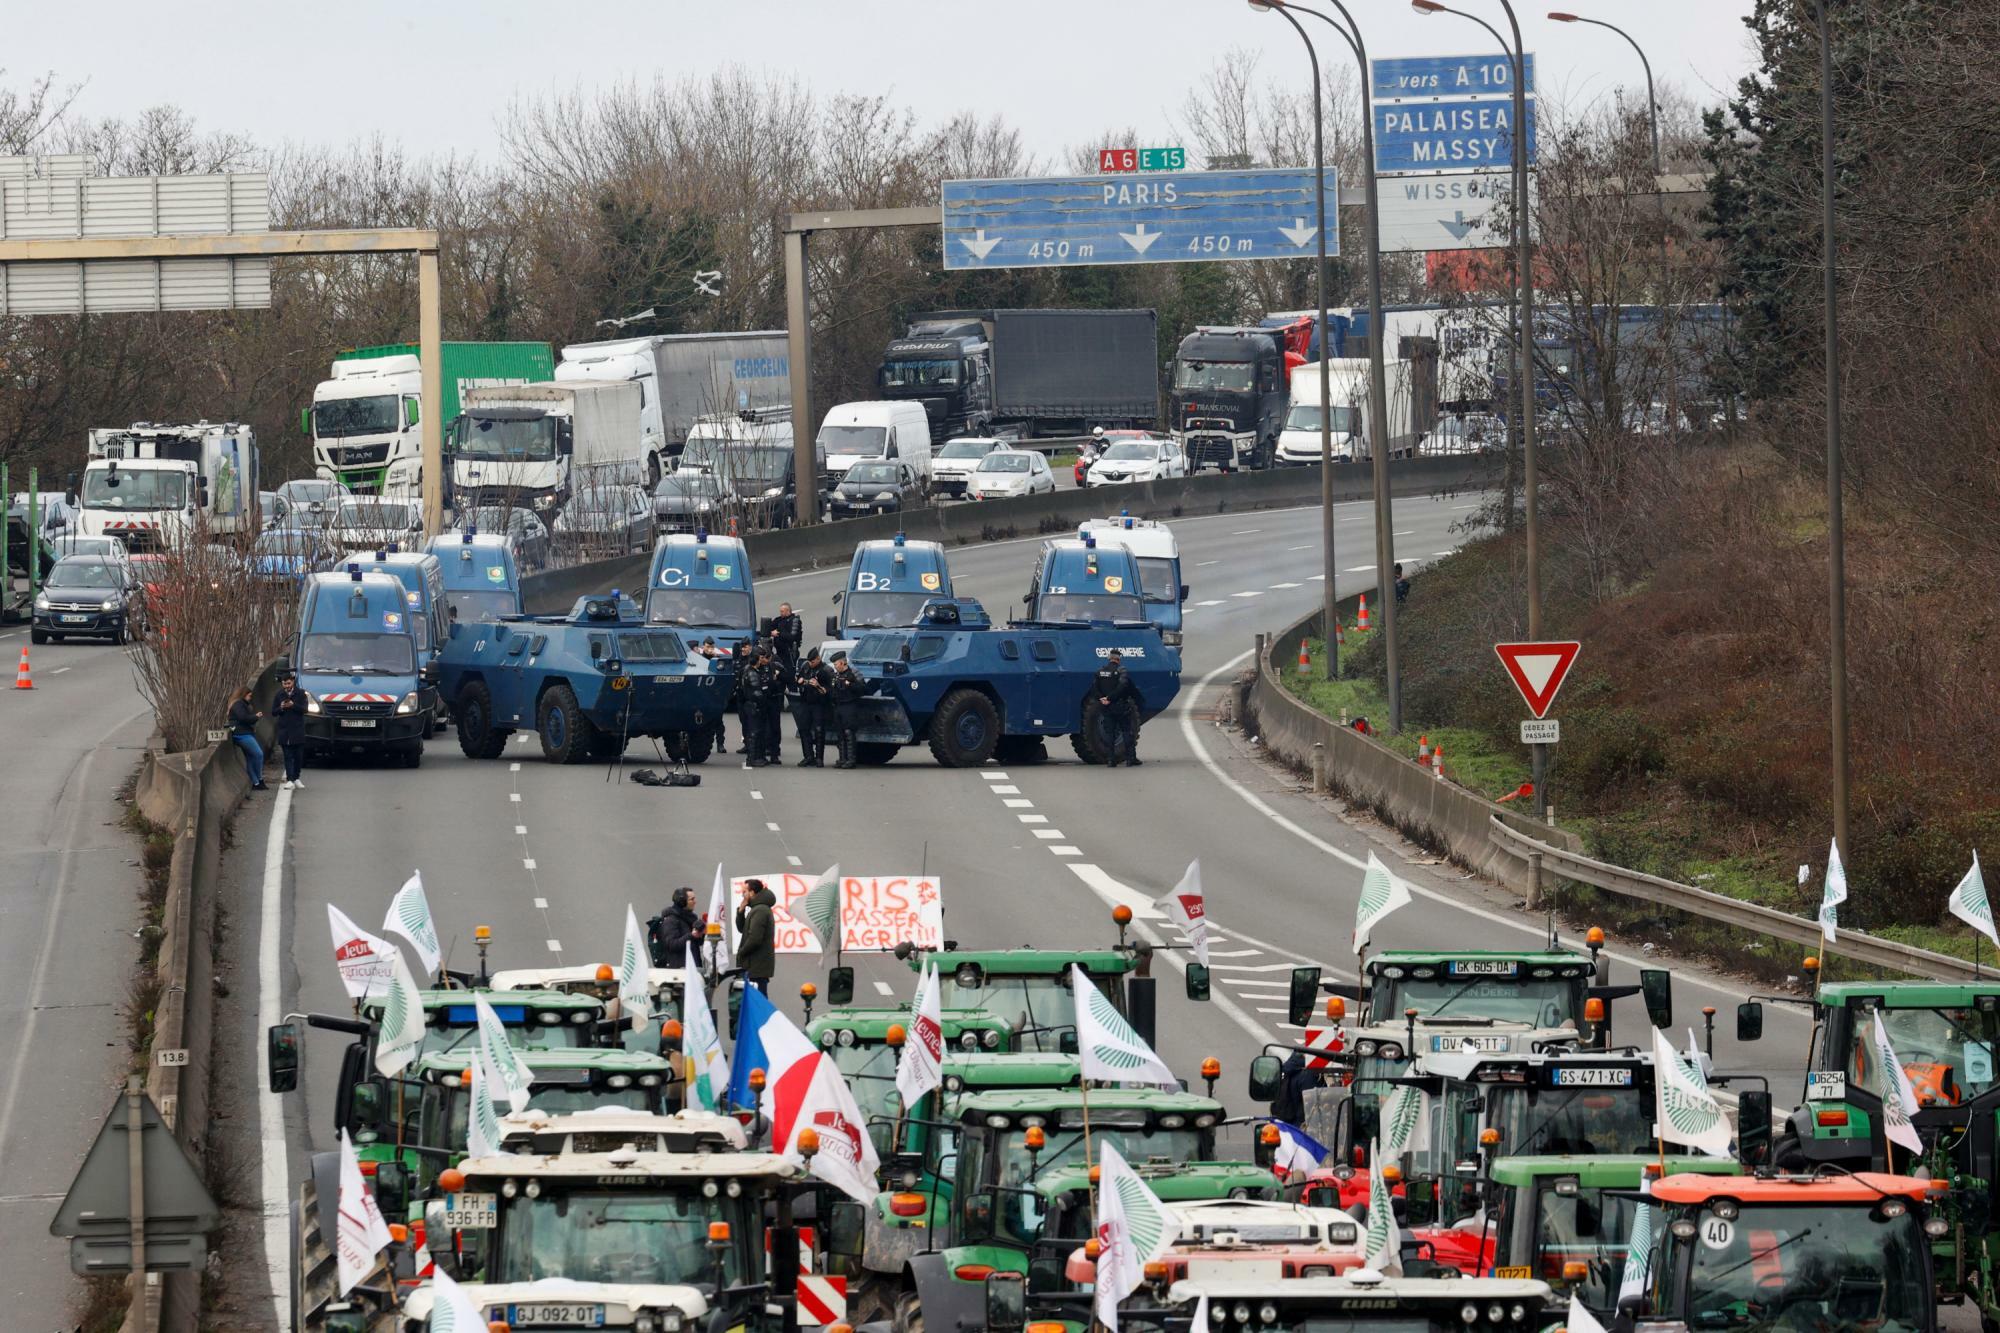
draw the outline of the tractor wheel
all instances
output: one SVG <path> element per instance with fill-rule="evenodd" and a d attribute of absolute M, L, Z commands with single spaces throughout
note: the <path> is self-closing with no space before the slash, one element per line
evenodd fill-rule
<path fill-rule="evenodd" d="M 1770 1161 L 1777 1170 L 1788 1173 L 1808 1171 L 1812 1168 L 1795 1133 L 1788 1131 L 1775 1138 L 1770 1151 Z"/>
<path fill-rule="evenodd" d="M 865 766 L 878 766 L 885 765 L 892 761 L 900 747 L 896 744 L 877 742 L 857 742 L 855 746 L 855 756 L 858 763 Z"/>
<path fill-rule="evenodd" d="M 1086 699 L 1081 712 L 1080 730 L 1070 737 L 1072 746 L 1079 759 L 1088 764 L 1104 764 L 1110 755 L 1111 742 L 1104 716 L 1104 710 L 1094 696 Z"/>
<path fill-rule="evenodd" d="M 925 1320 L 920 1299 L 915 1291 L 904 1291 L 897 1297 L 892 1323 L 893 1333 L 925 1333 Z"/>
<path fill-rule="evenodd" d="M 493 726 L 492 702 L 489 689 L 483 682 L 475 680 L 466 684 L 460 692 L 455 705 L 459 748 L 470 759 L 496 759 L 504 752 L 508 732 Z"/>
<path fill-rule="evenodd" d="M 589 757 L 592 739 L 596 729 L 581 709 L 572 689 L 565 683 L 557 682 L 542 695 L 538 708 L 537 726 L 545 759 L 553 763 L 568 764 L 580 763 Z"/>
<path fill-rule="evenodd" d="M 975 767 L 985 763 L 993 756 L 1000 734 L 999 712 L 987 696 L 974 689 L 960 688 L 949 693 L 940 704 L 930 725 L 929 748 L 939 764 L 946 767 Z"/>

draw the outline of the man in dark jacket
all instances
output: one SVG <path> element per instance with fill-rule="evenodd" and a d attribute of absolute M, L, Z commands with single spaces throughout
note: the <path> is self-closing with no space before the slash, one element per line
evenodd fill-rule
<path fill-rule="evenodd" d="M 806 658 L 799 666 L 795 677 L 798 702 L 798 721 L 803 751 L 800 766 L 822 767 L 830 700 L 829 689 L 834 674 L 821 660 L 819 647 L 815 646 L 807 651 Z"/>
<path fill-rule="evenodd" d="M 789 673 L 797 670 L 804 630 L 802 620 L 793 610 L 790 603 L 781 603 L 777 614 L 771 621 L 770 633 L 776 657 Z"/>
<path fill-rule="evenodd" d="M 1123 666 L 1121 651 L 1115 648 L 1110 651 L 1105 666 L 1095 674 L 1089 693 L 1099 705 L 1104 720 L 1107 743 L 1106 766 L 1115 768 L 1122 762 L 1134 766 L 1141 764 L 1136 754 L 1136 740 L 1139 728 L 1140 693 Z"/>
<path fill-rule="evenodd" d="M 736 911 L 737 941 L 736 958 L 748 981 L 767 994 L 769 982 L 775 970 L 775 922 L 773 912 L 776 902 L 775 894 L 759 879 L 745 881 L 742 902 Z"/>
<path fill-rule="evenodd" d="M 302 788 L 301 766 L 305 740 L 305 722 L 310 696 L 298 686 L 295 673 L 288 671 L 281 676 L 278 690 L 273 700 L 271 712 L 274 722 L 277 742 L 281 748 L 285 773 L 284 788 L 292 789 Z"/>
<path fill-rule="evenodd" d="M 694 910 L 695 894 L 693 888 L 683 887 L 674 891 L 670 905 L 649 922 L 648 942 L 655 967 L 684 967 L 690 944 L 699 944 L 702 939 L 700 920 Z"/>
<path fill-rule="evenodd" d="M 768 765 L 782 765 L 782 723 L 786 710 L 788 692 L 794 688 L 793 672 L 777 657 L 774 649 L 767 647 L 761 655 L 760 669 L 764 674 L 764 693 L 765 697 L 763 757 Z"/>
<path fill-rule="evenodd" d="M 748 758 L 753 753 L 753 717 L 748 696 L 750 675 L 755 663 L 755 645 L 746 640 L 736 644 L 732 653 L 735 684 L 733 694 L 739 716 L 740 738 L 738 753 Z"/>
<path fill-rule="evenodd" d="M 856 765 L 856 734 L 859 718 L 859 701 L 868 691 L 868 683 L 855 672 L 844 651 L 836 651 L 833 655 L 833 670 L 829 688 L 833 723 L 838 741 L 837 769 L 853 769 Z"/>

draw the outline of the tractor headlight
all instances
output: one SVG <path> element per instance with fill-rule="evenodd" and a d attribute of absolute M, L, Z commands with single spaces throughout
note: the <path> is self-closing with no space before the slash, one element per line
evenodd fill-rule
<path fill-rule="evenodd" d="M 857 1038 L 854 1030 L 844 1028 L 839 1031 L 838 1040 L 839 1045 L 843 1047 L 851 1047 L 855 1045 Z"/>
<path fill-rule="evenodd" d="M 830 1028 L 822 1032 L 820 1039 L 821 1046 L 831 1048 L 836 1044 L 838 1037 L 838 1032 Z"/>
<path fill-rule="evenodd" d="M 613 1074 L 606 1079 L 607 1085 L 614 1090 L 628 1088 L 632 1083 L 631 1075 L 621 1074 Z"/>
<path fill-rule="evenodd" d="M 979 1039 L 976 1033 L 972 1031 L 962 1032 L 959 1042 L 961 1049 L 967 1051 L 972 1051 L 977 1049 Z"/>
<path fill-rule="evenodd" d="M 1462 1306 L 1459 1314 L 1462 1323 L 1468 1325 L 1476 1323 L 1478 1319 L 1478 1307 L 1469 1302 Z"/>
<path fill-rule="evenodd" d="M 1276 1324 L 1278 1316 L 1278 1310 L 1274 1304 L 1267 1302 L 1259 1306 L 1258 1315 L 1260 1322 L 1266 1325 Z"/>
<path fill-rule="evenodd" d="M 532 1199 L 539 1198 L 542 1191 L 538 1179 L 529 1179 L 523 1191 L 527 1198 Z"/>
<path fill-rule="evenodd" d="M 992 1030 L 987 1030 L 980 1035 L 980 1045 L 989 1050 L 996 1049 L 999 1044 L 999 1033 Z"/>

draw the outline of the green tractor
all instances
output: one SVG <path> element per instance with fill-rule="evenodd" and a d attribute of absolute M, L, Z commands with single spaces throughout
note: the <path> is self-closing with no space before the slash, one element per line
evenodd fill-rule
<path fill-rule="evenodd" d="M 1993 1214 L 2000 1151 L 2000 982 L 1855 981 L 1821 984 L 1812 1003 L 1814 1020 L 1802 1101 L 1773 1147 L 1779 1169 L 1910 1170 L 1949 1184 L 1949 1193 L 1937 1201 L 1937 1212 L 1950 1226 L 1934 1243 L 1939 1302 L 1974 1304 L 1988 1333 L 2000 1331 L 2000 1232 Z M 1883 1070 L 1874 1053 L 1873 1026 L 1877 1015 L 1918 1101 L 1912 1119 L 1926 1148 L 1919 1158 L 1891 1146 L 1883 1130 Z M 1738 1007 L 1738 1040 L 1762 1037 L 1762 1003 L 1754 1000 Z"/>
<path fill-rule="evenodd" d="M 834 1008 L 809 1021 L 805 1034 L 831 1056 L 856 1098 L 879 1154 L 885 1156 L 899 1150 L 892 1133 L 901 1107 L 895 1076 L 910 1017 L 908 1008 Z M 1014 1034 L 1007 1020 L 981 1010 L 944 1008 L 941 1013 L 942 1038 L 948 1053 L 1007 1052 L 1014 1048 Z"/>
<path fill-rule="evenodd" d="M 1275 1274 L 1252 1277 L 1221 1275 L 1185 1278 L 1162 1290 L 1159 1282 L 1149 1281 L 1119 1305 L 1119 1329 L 1143 1333 L 1185 1333 L 1200 1302 L 1206 1298 L 1209 1328 L 1230 1333 L 1422 1333 L 1539 1333 L 1562 1326 L 1548 1311 L 1549 1287 L 1537 1281 L 1462 1278 L 1388 1277 L 1364 1269 L 1339 1277 L 1286 1278 Z M 1009 1295 L 996 1283 L 990 1299 L 986 1333 L 1024 1333 L 1031 1324 L 1013 1317 Z"/>

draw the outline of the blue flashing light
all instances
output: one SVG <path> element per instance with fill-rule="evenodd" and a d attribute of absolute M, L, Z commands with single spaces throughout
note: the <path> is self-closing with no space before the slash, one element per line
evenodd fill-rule
<path fill-rule="evenodd" d="M 463 544 L 468 546 L 472 544 L 476 530 L 476 526 L 468 526 L 464 531 L 462 535 L 462 540 Z"/>
<path fill-rule="evenodd" d="M 705 528 L 698 528 L 695 534 L 698 544 L 707 542 L 710 533 Z"/>
<path fill-rule="evenodd" d="M 1094 534 L 1090 532 L 1086 531 L 1083 537 L 1084 545 L 1088 548 L 1094 549 L 1096 545 Z"/>
<path fill-rule="evenodd" d="M 899 531 L 894 536 L 894 544 L 899 547 L 906 545 L 906 533 Z"/>
<path fill-rule="evenodd" d="M 386 548 L 378 548 L 373 557 L 375 561 L 380 562 L 386 561 L 387 552 Z"/>
<path fill-rule="evenodd" d="M 352 581 L 359 582 L 362 577 L 361 570 L 359 564 L 350 562 L 347 567 Z"/>

